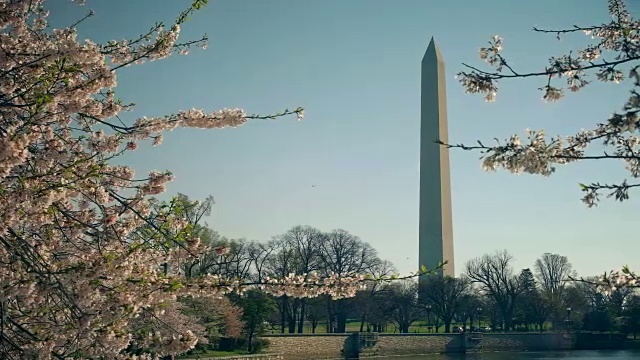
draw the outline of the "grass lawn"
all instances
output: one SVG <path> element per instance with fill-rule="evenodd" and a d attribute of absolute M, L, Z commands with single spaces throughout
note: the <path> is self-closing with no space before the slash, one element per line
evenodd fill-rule
<path fill-rule="evenodd" d="M 250 354 L 246 351 L 242 350 L 238 350 L 234 351 L 208 351 L 201 353 L 189 355 L 177 356 L 176 359 L 194 359 L 212 357 L 222 357 L 238 355 L 245 355 Z"/>

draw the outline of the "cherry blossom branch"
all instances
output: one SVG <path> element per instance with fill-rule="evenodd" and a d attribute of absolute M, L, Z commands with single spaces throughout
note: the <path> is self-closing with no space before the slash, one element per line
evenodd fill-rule
<path fill-rule="evenodd" d="M 625 80 L 625 75 L 617 68 L 625 64 L 634 65 L 630 68 L 628 79 L 632 80 L 633 89 L 622 113 L 614 113 L 605 123 L 599 124 L 592 130 L 582 131 L 574 136 L 546 138 L 543 131 L 528 131 L 529 143 L 523 145 L 517 134 L 505 141 L 505 145 L 489 146 L 478 141 L 478 146 L 445 144 L 438 141 L 443 146 L 471 151 L 478 151 L 482 154 L 483 168 L 489 172 L 501 168 L 514 173 L 523 172 L 548 176 L 555 172 L 555 166 L 583 160 L 602 160 L 615 159 L 623 162 L 633 178 L 640 177 L 640 156 L 639 141 L 636 131 L 639 127 L 640 97 L 637 90 L 640 86 L 639 65 L 635 64 L 640 60 L 640 23 L 630 17 L 621 0 L 609 0 L 609 10 L 613 18 L 610 23 L 597 26 L 582 27 L 576 26 L 570 29 L 554 30 L 533 29 L 537 32 L 562 34 L 582 31 L 596 39 L 596 44 L 587 46 L 575 55 L 571 52 L 561 57 L 552 57 L 544 71 L 523 73 L 513 69 L 502 55 L 502 39 L 495 35 L 487 47 L 480 48 L 480 58 L 493 67 L 495 71 L 487 71 L 463 63 L 471 72 L 459 72 L 458 77 L 467 92 L 484 94 L 487 101 L 494 101 L 498 90 L 497 81 L 504 79 L 535 77 L 546 77 L 546 85 L 541 88 L 544 101 L 559 101 L 564 95 L 564 90 L 552 85 L 552 80 L 565 77 L 567 88 L 573 92 L 579 91 L 590 83 L 586 78 L 587 72 L 596 70 L 597 80 L 618 83 Z M 584 194 L 582 201 L 590 207 L 598 201 L 598 191 L 610 191 L 608 195 L 620 201 L 628 199 L 628 189 L 636 187 L 625 182 L 616 185 L 610 184 L 603 185 L 596 183 L 589 185 L 579 184 Z M 601 141 L 605 147 L 614 147 L 613 151 L 606 150 L 599 154 L 586 154 L 586 149 L 596 141 Z M 599 59 L 605 51 L 615 55 L 615 60 Z"/>
<path fill-rule="evenodd" d="M 629 266 L 624 266 L 620 271 L 611 271 L 600 276 L 594 279 L 586 279 L 582 277 L 578 278 L 574 277 L 569 277 L 570 281 L 585 283 L 594 286 L 598 292 L 606 296 L 612 295 L 611 294 L 616 291 L 625 288 L 635 289 L 640 288 L 640 277 L 630 270 Z"/>
<path fill-rule="evenodd" d="M 486 80 L 491 80 L 534 77 L 547 76 L 552 77 L 566 75 L 564 74 L 572 69 L 562 69 L 550 68 L 543 71 L 536 72 L 520 73 L 516 72 L 509 67 L 513 74 L 506 74 L 498 72 L 491 72 L 483 70 L 465 63 L 462 63 L 462 65 L 474 71 L 474 73 L 459 72 L 458 76 L 461 77 L 478 76 L 478 74 Z M 603 59 L 601 63 L 593 63 L 589 65 L 580 67 L 581 72 L 582 71 L 603 68 L 612 68 L 619 65 L 639 60 L 640 56 L 634 56 L 634 57 L 613 61 L 607 61 Z M 507 66 L 506 61 L 501 64 Z"/>
<path fill-rule="evenodd" d="M 153 140 L 153 145 L 160 145 L 162 133 L 180 127 L 215 129 L 240 126 L 250 120 L 270 120 L 293 115 L 303 118 L 302 107 L 269 115 L 247 115 L 242 109 L 224 109 L 208 113 L 201 110 L 190 110 L 153 118 L 141 118 L 128 125 L 117 114 L 132 108 L 115 98 L 113 90 L 117 83 L 112 67 L 138 60 L 155 60 L 164 58 L 201 42 L 178 43 L 179 25 L 207 1 L 195 0 L 187 12 L 183 12 L 167 32 L 158 25 L 137 40 L 116 42 L 102 46 L 89 41 L 79 42 L 74 28 L 52 29 L 48 27 L 41 0 L 16 0 L 5 3 L 0 12 L 0 67 L 6 71 L 0 79 L 0 185 L 0 265 L 9 271 L 0 272 L 2 314 L 0 357 L 49 359 L 75 357 L 124 359 L 129 354 L 123 353 L 132 343 L 129 333 L 136 325 L 136 317 L 142 309 L 157 310 L 177 296 L 203 295 L 214 296 L 236 291 L 246 286 L 263 287 L 268 292 L 302 297 L 326 294 L 335 297 L 353 296 L 365 280 L 356 274 L 299 277 L 295 275 L 248 284 L 239 278 L 227 278 L 214 274 L 186 279 L 183 274 L 163 271 L 162 267 L 181 265 L 186 256 L 199 256 L 205 247 L 201 245 L 177 205 L 168 209 L 176 213 L 154 212 L 152 197 L 164 192 L 172 177 L 169 172 L 152 172 L 146 177 L 136 178 L 132 168 L 112 164 L 114 160 L 126 152 L 136 150 L 139 141 Z M 176 337 L 190 340 L 177 348 L 170 342 L 158 344 L 160 351 L 186 350 L 195 344 L 187 329 Z M 152 341 L 143 333 L 141 342 Z"/>
<path fill-rule="evenodd" d="M 535 27 L 532 28 L 533 32 L 562 34 L 580 32 L 585 32 L 587 31 L 592 32 L 596 30 L 602 29 L 602 26 L 592 26 L 584 27 L 576 25 L 575 26 L 574 24 L 572 29 L 564 29 L 554 30 L 542 29 Z"/>
<path fill-rule="evenodd" d="M 611 22 L 596 26 L 583 27 L 575 25 L 570 29 L 550 30 L 532 28 L 535 32 L 556 34 L 558 40 L 561 34 L 570 34 L 582 32 L 594 39 L 594 43 L 583 48 L 575 54 L 571 52 L 559 57 L 551 57 L 543 71 L 520 72 L 510 67 L 502 53 L 502 38 L 494 36 L 488 46 L 480 48 L 480 58 L 491 66 L 494 70 L 484 70 L 467 64 L 463 64 L 470 72 L 460 71 L 457 78 L 468 93 L 482 94 L 487 102 L 495 101 L 498 90 L 498 82 L 503 79 L 541 77 L 546 79 L 546 85 L 539 88 L 543 93 L 542 99 L 549 102 L 561 100 L 565 94 L 563 88 L 555 86 L 553 81 L 564 78 L 568 91 L 577 92 L 590 84 L 587 76 L 593 72 L 597 81 L 617 84 L 628 80 L 631 86 L 630 94 L 620 113 L 615 113 L 604 122 L 598 124 L 591 130 L 583 130 L 572 136 L 547 138 L 543 131 L 527 131 L 529 141 L 524 145 L 519 136 L 514 135 L 502 145 L 496 138 L 497 146 L 486 146 L 481 142 L 472 146 L 462 144 L 452 145 L 437 141 L 442 146 L 480 152 L 483 170 L 494 171 L 500 168 L 512 173 L 526 173 L 549 176 L 555 171 L 555 166 L 583 160 L 603 160 L 612 159 L 621 160 L 632 178 L 640 178 L 640 139 L 637 134 L 640 127 L 640 63 L 640 22 L 631 17 L 623 0 L 609 0 L 608 11 L 612 18 Z M 608 192 L 607 197 L 623 202 L 629 198 L 629 190 L 640 187 L 640 183 L 629 183 L 624 180 L 617 184 L 602 184 L 597 182 L 579 185 L 583 195 L 582 200 L 589 208 L 598 205 L 600 191 Z M 599 284 L 608 283 L 610 288 L 624 286 L 637 287 L 639 278 L 626 267 L 622 271 L 613 273 L 598 280 Z M 602 154 L 585 154 L 586 148 L 600 140 L 605 147 L 613 148 L 612 152 L 605 149 Z M 613 60 L 604 59 L 604 53 L 612 55 Z M 627 76 L 621 69 L 629 71 Z"/>

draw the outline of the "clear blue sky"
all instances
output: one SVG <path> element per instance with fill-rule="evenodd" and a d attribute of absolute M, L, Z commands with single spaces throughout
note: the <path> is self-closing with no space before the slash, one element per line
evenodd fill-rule
<path fill-rule="evenodd" d="M 533 2 L 501 0 L 470 1 L 382 0 L 214 0 L 183 27 L 183 39 L 194 39 L 207 32 L 211 38 L 208 49 L 120 71 L 117 95 L 139 106 L 127 117 L 160 115 L 194 107 L 214 110 L 223 107 L 242 107 L 250 113 L 269 113 L 302 105 L 307 111 L 303 123 L 288 118 L 273 122 L 254 122 L 240 128 L 217 131 L 178 130 L 166 135 L 161 148 L 142 147 L 127 159 L 140 174 L 153 169 L 171 169 L 176 177 L 167 194 L 182 192 L 195 199 L 213 195 L 217 203 L 207 223 L 225 236 L 265 241 L 297 224 L 307 224 L 326 230 L 342 227 L 375 246 L 382 257 L 390 260 L 404 273 L 417 269 L 420 62 L 430 39 L 434 35 L 446 62 L 450 140 L 455 143 L 503 137 L 529 129 L 545 128 L 552 134 L 571 134 L 602 120 L 623 104 L 628 86 L 596 85 L 557 104 L 544 104 L 538 89 L 541 79 L 503 83 L 496 103 L 486 104 L 480 96 L 466 95 L 454 78 L 464 62 L 481 65 L 477 51 L 494 33 L 504 36 L 505 54 L 518 69 L 540 69 L 551 55 L 559 55 L 584 43 L 584 35 L 557 41 L 553 35 L 533 34 L 532 26 L 554 28 L 607 21 L 606 0 L 540 0 Z M 627 204 L 607 202 L 592 210 L 582 206 L 577 182 L 618 180 L 627 175 L 620 164 L 585 163 L 561 168 L 552 178 L 482 172 L 477 153 L 451 152 L 456 273 L 461 273 L 467 259 L 505 248 L 516 258 L 516 268 L 529 267 L 543 251 L 567 255 L 580 275 L 596 274 L 626 264 L 639 268 L 640 245 L 636 229 L 640 193 Z M 53 25 L 70 24 L 91 7 L 97 15 L 80 27 L 80 35 L 99 41 L 134 37 L 157 21 L 170 22 L 191 0 L 88 0 L 86 7 L 77 7 L 60 0 L 50 0 Z M 640 5 L 633 0 L 632 14 L 640 14 Z"/>

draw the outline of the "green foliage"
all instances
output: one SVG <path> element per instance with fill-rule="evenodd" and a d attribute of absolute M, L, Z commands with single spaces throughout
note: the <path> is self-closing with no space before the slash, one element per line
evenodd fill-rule
<path fill-rule="evenodd" d="M 633 333 L 635 338 L 635 336 L 640 330 L 640 295 L 636 295 L 631 297 L 627 303 L 623 314 L 621 330 L 624 334 Z"/>
<path fill-rule="evenodd" d="M 270 345 L 270 343 L 268 339 L 258 338 L 260 339 L 255 339 L 252 345 L 252 348 L 251 352 L 255 353 L 259 353 Z"/>
<path fill-rule="evenodd" d="M 276 304 L 272 297 L 269 296 L 258 290 L 250 290 L 240 296 L 234 296 L 236 304 L 240 305 L 243 310 L 243 314 L 242 318 L 245 323 L 245 330 L 247 333 L 251 332 L 254 334 L 261 334 L 264 329 L 264 322 L 268 320 L 277 309 Z"/>
<path fill-rule="evenodd" d="M 520 286 L 522 286 L 523 290 L 523 292 L 531 292 L 536 290 L 536 284 L 534 276 L 532 272 L 528 268 L 522 270 L 519 277 Z"/>
<path fill-rule="evenodd" d="M 201 9 L 208 4 L 208 0 L 193 0 L 193 1 L 190 7 L 179 15 L 176 21 L 176 24 L 181 24 L 189 20 L 190 20 L 190 15 L 196 11 L 200 10 Z"/>
<path fill-rule="evenodd" d="M 263 333 L 264 329 L 264 324 L 277 309 L 275 301 L 269 296 L 258 290 L 250 290 L 241 295 L 234 296 L 232 300 L 242 307 L 243 311 L 244 330 L 247 337 L 247 347 L 249 351 L 253 352 L 257 351 L 258 344 L 254 342 L 254 337 Z"/>
<path fill-rule="evenodd" d="M 612 330 L 613 320 L 608 312 L 603 310 L 596 310 L 588 313 L 584 315 L 583 324 L 583 330 L 601 332 L 609 331 Z"/>
<path fill-rule="evenodd" d="M 208 4 L 208 0 L 194 0 L 192 4 L 192 7 L 196 10 L 200 10 L 200 9 Z"/>
<path fill-rule="evenodd" d="M 179 194 L 168 201 L 160 201 L 156 199 L 152 199 L 152 215 L 147 223 L 136 230 L 132 236 L 132 240 L 131 245 L 134 249 L 139 247 L 152 248 L 158 248 L 167 250 L 174 247 L 185 247 L 188 241 L 201 235 L 207 235 L 212 231 L 206 227 L 206 224 L 201 224 L 203 217 L 209 215 L 214 202 L 212 197 L 208 197 L 203 201 L 194 201 L 189 199 L 186 195 Z M 186 220 L 187 224 L 178 231 L 175 230 L 174 221 Z"/>

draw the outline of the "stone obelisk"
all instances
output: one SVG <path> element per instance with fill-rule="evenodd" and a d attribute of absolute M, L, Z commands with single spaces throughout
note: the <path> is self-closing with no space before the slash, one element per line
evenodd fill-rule
<path fill-rule="evenodd" d="M 440 275 L 455 276 L 453 242 L 449 150 L 445 147 L 434 142 L 439 139 L 444 142 L 448 142 L 448 132 L 447 109 L 445 78 L 445 65 L 439 50 L 432 38 L 422 60 L 421 69 L 421 111 L 420 150 L 420 188 L 419 211 L 419 265 L 432 269 L 442 262 L 448 262 L 439 273 Z M 427 276 L 420 276 L 421 284 Z"/>

